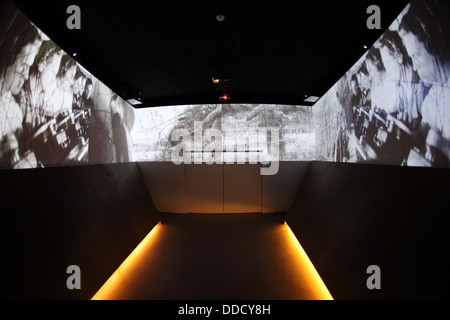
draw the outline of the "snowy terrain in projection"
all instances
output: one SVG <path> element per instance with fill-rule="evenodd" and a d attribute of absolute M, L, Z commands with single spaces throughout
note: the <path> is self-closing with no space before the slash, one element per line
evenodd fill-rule
<path fill-rule="evenodd" d="M 360 162 L 378 163 L 411 166 L 448 166 L 450 157 L 450 90 L 449 86 L 450 68 L 450 1 L 413 0 L 383 35 L 366 53 L 313 107 L 316 138 L 316 158 L 321 161 Z"/>
<path fill-rule="evenodd" d="M 136 109 L 136 121 L 132 132 L 133 148 L 133 156 L 135 161 L 172 161 L 171 155 L 174 148 L 180 141 L 172 141 L 172 135 L 176 129 L 186 129 L 194 142 L 195 130 L 195 123 L 201 124 L 201 136 L 209 129 L 216 129 L 222 133 L 221 139 L 222 151 L 219 161 L 228 162 L 227 157 L 235 153 L 242 153 L 246 158 L 247 163 L 252 152 L 262 152 L 261 148 L 254 149 L 251 140 L 253 135 L 249 132 L 268 132 L 272 129 L 276 129 L 279 134 L 279 161 L 308 161 L 314 159 L 314 137 L 311 107 L 299 106 L 246 104 L 219 104 L 215 105 L 193 105 Z M 206 139 L 198 146 L 192 149 L 193 160 L 203 161 L 202 152 L 211 141 Z M 269 137 L 266 144 L 270 143 Z"/>

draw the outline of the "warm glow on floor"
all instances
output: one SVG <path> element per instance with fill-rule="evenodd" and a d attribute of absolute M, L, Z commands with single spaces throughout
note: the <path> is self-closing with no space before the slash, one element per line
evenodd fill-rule
<path fill-rule="evenodd" d="M 127 297 L 141 298 L 145 299 L 147 295 L 142 289 L 144 283 L 149 286 L 155 285 L 157 287 L 158 283 L 147 280 L 158 278 L 162 266 L 155 263 L 160 255 L 153 253 L 164 252 L 163 248 L 171 248 L 168 244 L 173 238 L 175 229 L 168 233 L 170 226 L 158 223 L 149 233 L 110 277 L 92 298 L 92 300 L 105 300 L 130 299 Z M 289 226 L 285 224 L 275 224 L 267 228 L 274 239 L 269 242 L 273 244 L 266 255 L 262 254 L 259 259 L 272 261 L 279 270 L 285 270 L 282 274 L 278 294 L 286 294 L 285 288 L 292 288 L 289 294 L 294 299 L 333 300 L 333 298 L 313 265 Z M 271 282 L 267 281 L 269 287 Z M 188 266 L 192 261 L 187 262 Z"/>
<path fill-rule="evenodd" d="M 146 252 L 151 249 L 151 247 L 154 243 L 158 233 L 161 227 L 161 222 L 159 222 L 147 235 L 119 267 L 112 275 L 92 298 L 91 300 L 107 300 L 111 298 L 117 288 L 122 285 L 122 283 L 135 269 L 139 267 L 140 262 L 144 257 Z"/>
<path fill-rule="evenodd" d="M 286 229 L 286 234 L 288 238 L 289 245 L 292 249 L 296 251 L 296 255 L 295 255 L 298 259 L 297 263 L 298 263 L 303 273 L 308 280 L 308 283 L 312 292 L 314 292 L 318 300 L 333 300 L 332 296 L 315 268 L 304 250 L 296 237 L 288 225 L 286 223 L 282 226 Z"/>

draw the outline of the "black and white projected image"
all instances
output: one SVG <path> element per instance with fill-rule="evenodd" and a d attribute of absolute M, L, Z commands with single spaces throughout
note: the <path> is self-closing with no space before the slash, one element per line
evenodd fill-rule
<path fill-rule="evenodd" d="M 249 132 L 249 130 L 260 130 L 269 132 L 272 129 L 277 129 L 279 136 L 279 153 L 280 161 L 308 161 L 314 159 L 314 137 L 311 108 L 306 106 L 284 105 L 260 104 L 228 104 L 223 106 L 222 119 L 222 129 L 225 133 L 229 130 L 238 132 L 240 131 Z M 248 140 L 247 141 L 245 150 L 249 152 L 251 147 Z M 224 149 L 226 151 L 227 139 L 225 135 Z M 269 145 L 270 139 L 270 135 L 269 133 L 267 139 Z M 232 140 L 229 144 L 233 145 Z M 262 152 L 262 150 L 257 151 Z"/>
<path fill-rule="evenodd" d="M 449 86 L 450 66 L 450 49 L 449 44 L 450 16 L 449 3 L 445 1 L 430 1 L 414 0 L 409 4 L 398 18 L 366 54 L 336 84 L 314 107 L 316 139 L 316 151 L 318 160 L 349 162 L 367 162 L 409 166 L 448 166 L 450 157 L 450 90 Z"/>
<path fill-rule="evenodd" d="M 14 169 L 44 167 L 54 165 L 95 162 L 96 163 L 129 161 L 129 149 L 130 141 L 129 132 L 134 120 L 133 108 L 127 104 L 99 81 L 61 49 L 36 27 L 14 6 L 5 2 L 2 6 L 0 29 L 0 88 L 1 92 L 0 113 L 0 167 Z"/>
<path fill-rule="evenodd" d="M 171 138 L 174 131 L 178 129 L 187 129 L 193 142 L 195 137 L 195 122 L 200 123 L 202 131 L 196 133 L 203 136 L 208 129 L 215 129 L 221 132 L 222 138 L 222 156 L 221 161 L 226 161 L 225 154 L 230 153 L 245 152 L 247 161 L 249 152 L 257 152 L 261 150 L 250 150 L 250 130 L 255 130 L 263 132 L 275 129 L 279 131 L 280 149 L 280 161 L 310 160 L 314 159 L 314 138 L 311 107 L 301 106 L 267 105 L 249 104 L 214 104 L 210 105 L 198 105 L 176 106 L 140 109 L 136 110 L 136 122 L 132 132 L 133 148 L 133 155 L 136 161 L 171 161 L 172 149 L 180 141 L 172 141 Z M 202 161 L 202 153 L 206 146 L 212 142 L 207 139 L 202 139 L 202 146 L 198 146 L 201 150 L 192 150 L 192 162 Z M 236 142 L 235 132 L 243 133 L 240 137 L 244 140 L 242 145 Z"/>
<path fill-rule="evenodd" d="M 87 133 L 93 81 L 76 65 L 75 61 L 64 53 L 21 14 L 17 13 L 2 38 L 1 47 L 2 58 L 1 63 L 1 137 L 1 166 L 16 168 L 26 168 L 39 167 L 50 164 L 86 161 L 88 137 Z"/>
<path fill-rule="evenodd" d="M 165 107 L 145 108 L 136 110 L 136 122 L 132 131 L 133 150 L 132 152 L 136 161 L 154 161 L 158 162 L 171 161 L 171 156 L 172 148 L 178 142 L 172 142 L 171 137 L 174 130 L 184 128 L 193 134 L 194 126 L 194 121 L 204 121 L 204 113 L 211 113 L 215 106 L 187 105 L 181 106 L 171 106 Z"/>

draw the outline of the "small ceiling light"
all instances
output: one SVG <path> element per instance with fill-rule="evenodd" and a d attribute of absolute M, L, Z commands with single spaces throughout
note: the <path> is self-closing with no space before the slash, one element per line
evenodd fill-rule
<path fill-rule="evenodd" d="M 363 49 L 368 49 L 368 46 L 366 45 L 362 46 L 365 48 Z"/>
<path fill-rule="evenodd" d="M 73 57 L 76 57 L 77 55 L 77 53 L 73 53 Z"/>
<path fill-rule="evenodd" d="M 219 97 L 220 102 L 221 101 L 228 101 L 230 100 L 230 96 L 229 96 L 226 94 L 225 94 Z"/>
<path fill-rule="evenodd" d="M 138 99 L 139 100 L 137 100 L 133 98 L 129 99 L 126 101 L 130 104 L 134 106 L 135 105 L 139 105 L 143 103 L 141 102 L 139 97 Z"/>
<path fill-rule="evenodd" d="M 308 98 L 303 101 L 307 102 L 314 103 L 318 101 L 320 98 L 321 97 L 313 96 L 309 96 Z"/>
<path fill-rule="evenodd" d="M 220 22 L 223 22 L 225 20 L 225 16 L 221 14 L 219 14 L 216 16 L 216 20 Z"/>
<path fill-rule="evenodd" d="M 213 75 L 212 80 L 212 81 L 214 84 L 225 83 L 223 82 L 228 82 L 231 80 L 227 78 L 218 77 L 214 77 Z"/>

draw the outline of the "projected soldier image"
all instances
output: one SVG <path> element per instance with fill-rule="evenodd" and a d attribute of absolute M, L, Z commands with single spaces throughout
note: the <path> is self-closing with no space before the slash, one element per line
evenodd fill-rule
<path fill-rule="evenodd" d="M 120 162 L 129 160 L 128 152 L 130 124 L 123 122 L 135 119 L 130 114 L 135 110 L 105 86 L 54 43 L 34 25 L 16 7 L 5 2 L 2 6 L 0 30 L 0 88 L 1 92 L 0 113 L 0 167 L 16 169 L 45 167 L 54 165 L 95 162 Z M 91 134 L 91 118 L 93 111 L 98 116 L 99 112 L 107 113 L 108 117 L 97 117 L 95 131 L 108 138 L 96 145 L 89 146 Z M 97 154 L 113 154 L 117 157 L 108 156 L 98 157 L 89 150 L 98 149 Z M 116 101 L 110 103 L 111 97 L 115 97 Z"/>
<path fill-rule="evenodd" d="M 317 159 L 347 162 L 367 162 L 409 166 L 448 166 L 450 157 L 450 89 L 448 85 L 450 70 L 450 52 L 448 43 L 450 22 L 449 3 L 444 1 L 430 1 L 414 0 L 405 9 L 399 17 L 372 47 L 365 54 L 314 107 L 315 124 L 329 122 L 330 126 L 315 126 Z M 340 138 L 334 137 L 329 131 L 339 132 Z"/>
<path fill-rule="evenodd" d="M 36 29 L 31 26 L 21 15 L 15 15 L 9 25 L 0 42 L 1 57 L 0 62 L 0 83 L 1 97 L 0 108 L 0 138 L 1 142 L 0 155 L 0 166 L 14 165 L 18 164 L 22 157 L 20 150 L 19 142 L 24 132 L 23 124 L 25 109 L 23 105 L 24 97 L 23 87 L 25 82 L 29 79 L 29 74 L 40 45 L 42 41 L 40 36 Z M 16 30 L 12 34 L 10 30 Z"/>

